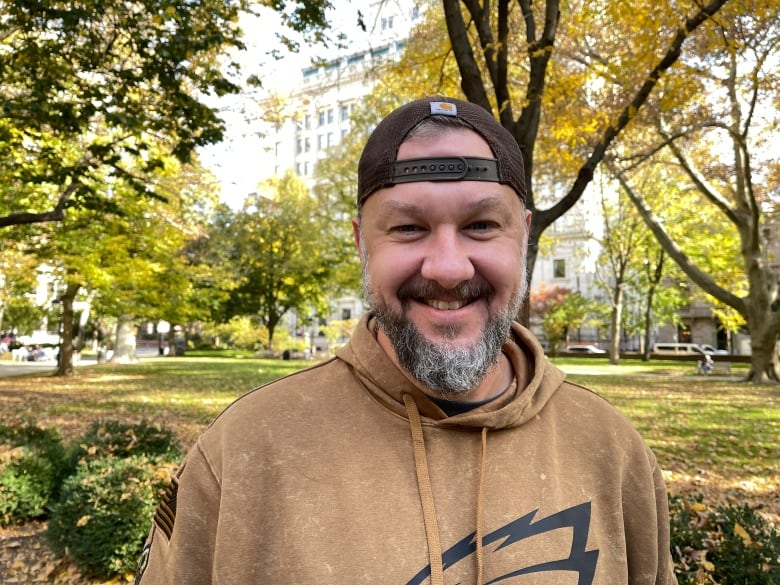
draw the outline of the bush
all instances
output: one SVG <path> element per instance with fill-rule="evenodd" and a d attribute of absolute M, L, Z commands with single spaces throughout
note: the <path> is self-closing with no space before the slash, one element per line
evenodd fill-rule
<path fill-rule="evenodd" d="M 56 429 L 44 429 L 31 424 L 14 427 L 0 425 L 0 526 L 8 526 L 44 516 L 51 501 L 55 498 L 64 478 L 65 472 L 65 451 L 60 435 Z"/>
<path fill-rule="evenodd" d="M 145 422 L 134 424 L 110 421 L 95 421 L 86 433 L 78 441 L 72 452 L 70 460 L 70 468 L 73 472 L 80 461 L 88 459 L 92 460 L 107 457 L 114 457 L 123 458 L 135 455 L 147 455 L 153 457 L 159 456 L 170 459 L 177 459 L 180 455 L 180 451 L 176 443 L 173 432 L 165 428 Z"/>
<path fill-rule="evenodd" d="M 722 505 L 710 510 L 704 503 L 701 495 L 687 497 L 675 496 L 670 498 L 671 532 L 671 546 L 679 585 L 695 585 L 701 583 L 713 583 L 751 585 L 772 585 L 780 583 L 780 535 L 774 527 L 747 505 Z"/>
<path fill-rule="evenodd" d="M 175 468 L 171 461 L 164 458 L 151 458 L 145 455 L 135 455 L 125 458 L 111 456 L 100 459 L 81 461 L 75 473 L 64 482 L 60 499 L 52 507 L 47 533 L 47 539 L 53 551 L 59 555 L 68 554 L 83 573 L 101 578 L 108 578 L 132 572 L 141 554 L 144 541 L 150 529 L 153 515 Z"/>

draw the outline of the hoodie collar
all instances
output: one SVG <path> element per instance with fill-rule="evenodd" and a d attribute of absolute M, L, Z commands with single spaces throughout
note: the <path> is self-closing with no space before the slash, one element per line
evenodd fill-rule
<path fill-rule="evenodd" d="M 512 327 L 511 339 L 504 345 L 503 351 L 510 361 L 515 372 L 516 380 L 514 387 L 496 399 L 471 411 L 451 417 L 447 416 L 426 394 L 419 390 L 391 360 L 377 342 L 372 314 L 368 313 L 359 322 L 348 344 L 336 352 L 338 357 L 352 366 L 362 384 L 381 404 L 405 418 L 407 414 L 403 395 L 408 394 L 413 397 L 421 416 L 435 426 L 497 429 L 519 426 L 536 415 L 541 410 L 563 381 L 565 376 L 562 371 L 549 363 L 540 344 L 528 330 L 516 323 Z"/>

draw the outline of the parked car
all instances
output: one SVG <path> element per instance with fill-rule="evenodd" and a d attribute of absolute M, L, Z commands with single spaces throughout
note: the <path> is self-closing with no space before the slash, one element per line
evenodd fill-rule
<path fill-rule="evenodd" d="M 652 353 L 662 355 L 728 355 L 728 350 L 718 350 L 709 344 L 681 343 L 668 342 L 664 343 L 657 343 L 653 346 Z"/>
<path fill-rule="evenodd" d="M 603 354 L 606 354 L 606 351 L 594 345 L 569 345 L 566 350 L 567 352 L 574 353 Z"/>
<path fill-rule="evenodd" d="M 706 354 L 713 355 L 729 355 L 729 351 L 724 349 L 717 349 L 713 346 L 709 344 L 701 344 L 701 348 L 703 349 Z"/>

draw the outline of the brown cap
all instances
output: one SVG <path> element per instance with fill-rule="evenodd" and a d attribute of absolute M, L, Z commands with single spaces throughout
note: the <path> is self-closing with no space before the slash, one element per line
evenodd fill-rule
<path fill-rule="evenodd" d="M 421 99 L 405 104 L 392 112 L 380 122 L 367 141 L 358 165 L 358 190 L 357 203 L 359 209 L 368 197 L 376 191 L 399 183 L 419 181 L 468 180 L 490 181 L 509 185 L 515 190 L 524 204 L 526 197 L 525 177 L 521 151 L 514 137 L 487 110 L 473 103 L 448 97 L 436 96 Z M 438 115 L 458 117 L 486 141 L 494 154 L 495 159 L 467 157 L 444 157 L 396 161 L 399 147 L 405 140 L 410 131 L 427 118 Z"/>

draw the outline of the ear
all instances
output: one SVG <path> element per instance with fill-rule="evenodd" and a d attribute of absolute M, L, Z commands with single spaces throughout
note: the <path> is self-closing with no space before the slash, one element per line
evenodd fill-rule
<path fill-rule="evenodd" d="M 354 243 L 361 261 L 361 263 L 364 259 L 364 252 L 362 248 L 360 234 L 360 217 L 355 217 L 352 221 L 353 233 L 353 237 Z"/>

